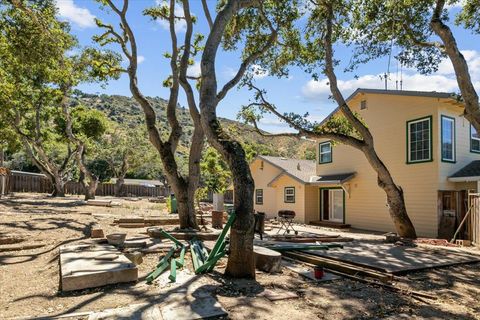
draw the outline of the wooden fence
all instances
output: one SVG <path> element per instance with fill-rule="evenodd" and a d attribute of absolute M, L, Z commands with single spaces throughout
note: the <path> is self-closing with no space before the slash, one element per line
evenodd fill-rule
<path fill-rule="evenodd" d="M 9 191 L 12 192 L 24 192 L 47 193 L 52 193 L 53 187 L 50 181 L 42 174 L 29 173 L 16 171 L 12 171 L 12 175 L 10 176 Z M 151 197 L 166 196 L 170 193 L 164 186 L 148 187 L 140 185 L 124 184 L 122 191 L 126 196 L 145 197 Z M 80 182 L 70 181 L 65 184 L 65 190 L 66 194 L 70 194 L 81 195 L 85 193 L 82 185 Z M 114 184 L 108 183 L 100 183 L 96 191 L 96 196 L 114 196 Z"/>

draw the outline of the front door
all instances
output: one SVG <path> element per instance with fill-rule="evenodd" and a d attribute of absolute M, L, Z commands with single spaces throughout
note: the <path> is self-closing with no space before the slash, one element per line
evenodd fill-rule
<path fill-rule="evenodd" d="M 321 202 L 320 209 L 320 214 L 321 220 L 335 222 L 344 223 L 344 193 L 343 189 L 337 188 L 333 189 L 320 189 Z"/>

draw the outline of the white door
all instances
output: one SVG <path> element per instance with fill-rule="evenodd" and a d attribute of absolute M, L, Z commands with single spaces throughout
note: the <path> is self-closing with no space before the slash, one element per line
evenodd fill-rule
<path fill-rule="evenodd" d="M 343 190 L 341 189 L 330 189 L 329 192 L 330 203 L 329 210 L 329 219 L 330 221 L 339 222 L 343 223 L 344 217 L 343 218 L 344 211 L 343 194 Z"/>

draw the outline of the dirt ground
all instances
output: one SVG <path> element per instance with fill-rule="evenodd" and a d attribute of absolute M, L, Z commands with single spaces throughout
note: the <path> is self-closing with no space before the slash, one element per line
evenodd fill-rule
<path fill-rule="evenodd" d="M 145 254 L 144 261 L 139 267 L 140 280 L 135 284 L 114 285 L 68 293 L 59 292 L 59 269 L 58 248 L 63 244 L 88 239 L 90 227 L 95 224 L 101 226 L 106 233 L 119 232 L 120 228 L 112 224 L 114 218 L 121 216 L 155 216 L 167 214 L 163 204 L 152 203 L 145 199 L 133 202 L 123 198 L 119 207 L 106 208 L 82 205 L 79 197 L 69 197 L 62 199 L 53 199 L 37 194 L 17 194 L 13 197 L 0 200 L 0 237 L 8 235 L 26 238 L 21 244 L 45 244 L 44 247 L 28 250 L 0 252 L 0 319 L 44 315 L 53 315 L 84 311 L 97 311 L 145 302 L 159 303 L 169 287 L 159 282 L 147 286 L 142 278 L 155 267 L 162 254 Z M 409 296 L 344 278 L 332 282 L 314 283 L 287 269 L 277 276 L 258 272 L 256 281 L 226 279 L 221 273 L 225 261 L 221 261 L 215 273 L 194 277 L 195 281 L 208 288 L 229 313 L 228 319 L 423 319 L 480 319 L 480 264 L 472 264 L 412 273 L 399 279 L 403 287 L 428 293 L 438 297 L 435 301 L 428 300 L 420 301 Z M 267 289 L 284 289 L 297 293 L 300 298 L 273 302 L 260 295 Z M 131 236 L 145 233 L 145 228 L 120 230 Z M 192 273 L 191 259 L 186 255 L 186 273 Z"/>

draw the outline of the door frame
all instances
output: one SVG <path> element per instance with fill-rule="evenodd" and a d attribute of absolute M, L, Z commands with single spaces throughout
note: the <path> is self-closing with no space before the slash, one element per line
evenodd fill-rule
<path fill-rule="evenodd" d="M 323 217 L 323 191 L 325 190 L 340 189 L 342 190 L 343 200 L 343 220 L 341 223 L 346 224 L 345 223 L 346 219 L 346 203 L 345 190 L 341 187 L 323 187 L 319 188 L 319 216 L 321 221 L 332 221 L 330 220 L 324 220 Z M 331 222 L 340 223 L 339 221 L 333 221 Z"/>

